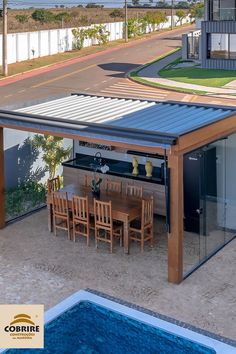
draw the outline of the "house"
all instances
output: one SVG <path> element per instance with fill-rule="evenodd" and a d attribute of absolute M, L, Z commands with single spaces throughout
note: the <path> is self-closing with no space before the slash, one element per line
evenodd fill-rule
<path fill-rule="evenodd" d="M 65 182 L 70 183 L 83 183 L 81 177 L 85 171 L 91 172 L 90 157 L 100 150 L 110 167 L 109 178 L 120 178 L 125 184 L 128 178 L 131 183 L 142 185 L 154 198 L 154 212 L 164 217 L 168 242 L 168 281 L 175 283 L 179 283 L 236 236 L 236 191 L 235 186 L 236 164 L 236 108 L 196 104 L 126 99 L 80 94 L 73 95 L 14 111 L 0 110 L 0 228 L 5 227 L 4 201 L 4 154 L 3 141 L 5 128 L 57 136 L 72 139 L 74 143 L 73 160 L 63 163 Z M 155 169 L 152 177 L 147 177 L 142 166 L 142 158 L 152 159 Z M 131 162 L 134 155 L 140 161 L 140 174 L 136 176 L 132 175 Z M 119 167 L 115 170 L 113 166 L 115 160 L 119 162 Z M 111 147 L 102 151 L 102 146 Z M 128 229 L 128 219 L 125 227 Z M 126 249 L 128 254 L 128 243 Z"/>
<path fill-rule="evenodd" d="M 199 59 L 201 63 L 202 68 L 213 69 L 236 70 L 236 0 L 205 0 L 205 4 L 204 21 L 201 21 L 201 34 L 198 30 L 183 36 L 183 59 Z"/>

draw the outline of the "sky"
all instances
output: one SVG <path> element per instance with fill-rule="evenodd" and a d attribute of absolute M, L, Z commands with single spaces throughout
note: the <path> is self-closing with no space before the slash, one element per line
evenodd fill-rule
<path fill-rule="evenodd" d="M 51 8 L 56 6 L 54 5 L 64 5 L 70 7 L 80 5 L 80 4 L 85 6 L 88 2 L 89 3 L 93 2 L 98 4 L 102 4 L 106 7 L 123 7 L 124 5 L 124 1 L 126 0 L 114 0 L 116 1 L 108 0 L 40 0 L 8 0 L 8 6 L 11 8 L 23 8 L 36 7 Z M 140 0 L 140 4 L 148 3 L 150 1 L 148 0 Z M 130 4 L 132 3 L 132 0 L 127 0 L 127 3 Z M 153 2 L 154 4 L 159 0 L 154 0 Z"/>

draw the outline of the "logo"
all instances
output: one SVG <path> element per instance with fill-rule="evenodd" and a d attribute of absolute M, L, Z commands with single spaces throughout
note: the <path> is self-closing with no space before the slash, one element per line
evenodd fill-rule
<path fill-rule="evenodd" d="M 42 305 L 0 305 L 0 347 L 5 348 L 43 348 L 44 330 L 44 320 L 43 322 L 44 306 Z"/>

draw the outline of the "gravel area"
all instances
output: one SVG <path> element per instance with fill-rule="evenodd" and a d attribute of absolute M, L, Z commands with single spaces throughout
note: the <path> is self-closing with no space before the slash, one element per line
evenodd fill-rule
<path fill-rule="evenodd" d="M 233 241 L 178 286 L 167 282 L 167 239 L 162 218 L 156 219 L 155 242 L 153 250 L 147 245 L 143 254 L 136 244 L 132 242 L 130 255 L 125 255 L 117 240 L 113 254 L 109 253 L 107 246 L 103 244 L 97 251 L 93 246 L 95 241 L 91 240 L 91 246 L 87 247 L 83 238 L 75 243 L 67 240 L 66 233 L 62 232 L 56 237 L 47 231 L 47 217 L 46 208 L 9 226 L 0 231 L 0 260 L 1 264 L 0 277 L 0 303 L 44 303 L 46 310 L 80 289 L 90 288 L 160 313 L 220 335 L 236 340 L 236 328 L 235 324 L 236 312 L 236 273 L 233 266 L 236 261 L 236 240 Z"/>

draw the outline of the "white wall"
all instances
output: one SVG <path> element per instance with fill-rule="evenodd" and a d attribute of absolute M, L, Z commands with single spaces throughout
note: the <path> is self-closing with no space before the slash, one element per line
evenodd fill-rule
<path fill-rule="evenodd" d="M 65 29 L 57 29 L 33 32 L 15 33 L 8 34 L 8 63 L 10 64 L 34 58 L 50 55 L 72 50 L 73 44 L 73 36 L 72 32 L 73 28 L 69 28 Z M 123 32 L 124 22 L 115 22 L 113 23 L 108 23 L 104 24 L 109 32 L 110 32 L 109 41 L 117 40 L 123 38 Z M 168 21 L 154 28 L 151 26 L 147 26 L 146 33 L 148 33 L 158 29 L 169 28 L 171 25 L 171 17 L 167 16 Z M 97 43 L 88 38 L 83 45 L 87 47 Z M 2 65 L 2 35 L 0 35 L 0 65 Z M 182 20 L 182 24 L 190 22 L 190 17 L 188 16 Z M 178 18 L 174 15 L 174 25 L 179 26 Z M 89 27 L 80 27 L 84 29 Z"/>

